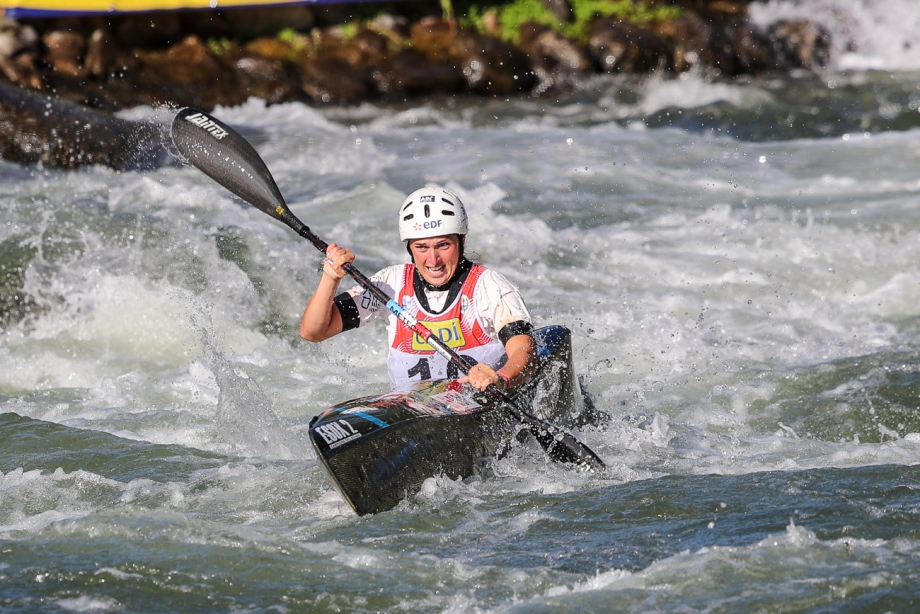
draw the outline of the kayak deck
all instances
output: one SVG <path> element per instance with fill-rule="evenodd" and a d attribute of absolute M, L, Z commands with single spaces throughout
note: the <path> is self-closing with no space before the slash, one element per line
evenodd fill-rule
<path fill-rule="evenodd" d="M 324 410 L 311 421 L 309 435 L 320 461 L 332 482 L 359 515 L 381 512 L 396 506 L 404 497 L 414 494 L 428 477 L 442 474 L 454 479 L 469 477 L 507 448 L 521 427 L 511 415 L 484 395 L 476 393 L 452 380 L 422 382 L 411 390 L 357 398 Z M 574 371 L 570 331 L 563 326 L 550 326 L 536 330 L 537 359 L 534 374 L 526 384 L 513 390 L 512 399 L 543 420 L 568 425 L 581 425 L 594 420 L 595 410 L 585 399 Z"/>

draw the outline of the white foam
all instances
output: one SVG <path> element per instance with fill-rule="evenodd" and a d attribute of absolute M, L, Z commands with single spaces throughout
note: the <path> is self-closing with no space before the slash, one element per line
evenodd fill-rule
<path fill-rule="evenodd" d="M 768 25 L 780 19 L 806 19 L 816 21 L 828 29 L 832 37 L 833 54 L 832 58 L 833 68 L 840 70 L 886 70 L 891 71 L 920 69 L 920 10 L 914 0 L 775 0 L 765 3 L 751 3 L 750 15 L 757 24 Z"/>
<path fill-rule="evenodd" d="M 770 95 L 754 84 L 737 85 L 730 83 L 718 82 L 714 83 L 695 71 L 681 75 L 678 79 L 658 77 L 650 79 L 642 89 L 642 99 L 635 110 L 645 115 L 651 115 L 670 107 L 684 109 L 691 109 L 723 102 L 742 108 L 754 108 L 770 101 Z"/>
<path fill-rule="evenodd" d="M 57 606 L 66 611 L 73 612 L 102 612 L 119 609 L 122 607 L 116 599 L 104 597 L 93 597 L 84 595 L 78 597 L 59 599 L 54 602 Z"/>

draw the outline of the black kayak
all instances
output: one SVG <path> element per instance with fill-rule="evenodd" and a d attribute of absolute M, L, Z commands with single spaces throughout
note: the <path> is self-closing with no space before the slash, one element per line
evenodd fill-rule
<path fill-rule="evenodd" d="M 416 493 L 427 478 L 438 475 L 459 479 L 468 477 L 508 448 L 521 427 L 520 423 L 491 398 L 453 380 L 423 382 L 411 390 L 357 398 L 324 410 L 311 421 L 309 432 L 311 441 L 321 462 L 332 482 L 359 515 L 381 512 L 393 508 L 403 499 Z M 527 407 L 539 419 L 565 426 L 579 426 L 598 423 L 601 417 L 583 391 L 574 370 L 570 330 L 561 326 L 548 326 L 534 332 L 538 352 L 535 373 L 527 383 L 514 389 L 510 395 L 518 406 Z"/>

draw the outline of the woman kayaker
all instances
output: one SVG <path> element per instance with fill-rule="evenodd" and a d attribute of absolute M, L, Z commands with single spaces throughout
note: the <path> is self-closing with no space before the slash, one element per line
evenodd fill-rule
<path fill-rule="evenodd" d="M 493 384 L 505 390 L 526 381 L 534 352 L 532 320 L 517 289 L 502 275 L 464 258 L 464 247 L 468 227 L 466 210 L 458 196 L 440 187 L 428 186 L 415 191 L 406 198 L 399 210 L 399 234 L 412 258 L 412 263 L 389 266 L 373 275 L 371 280 L 456 352 L 477 362 L 460 381 L 482 390 Z M 347 273 L 342 267 L 356 258 L 352 250 L 330 243 L 326 252 L 321 279 L 302 316 L 299 332 L 304 339 L 320 342 L 344 331 L 364 325 L 374 317 L 387 317 L 389 349 L 387 365 L 392 389 L 402 389 L 417 381 L 459 378 L 458 370 L 360 286 L 336 295 L 339 283 Z"/>

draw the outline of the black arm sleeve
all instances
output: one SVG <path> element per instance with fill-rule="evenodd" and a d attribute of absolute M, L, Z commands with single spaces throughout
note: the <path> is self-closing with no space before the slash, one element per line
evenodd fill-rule
<path fill-rule="evenodd" d="M 342 322 L 342 332 L 353 329 L 358 328 L 360 321 L 360 315 L 356 304 L 353 298 L 347 293 L 342 292 L 334 300 L 334 304 L 339 311 Z"/>
<path fill-rule="evenodd" d="M 532 337 L 534 330 L 533 324 L 521 320 L 507 323 L 499 332 L 499 338 L 503 345 L 507 343 L 509 339 L 515 336 L 525 334 Z"/>

